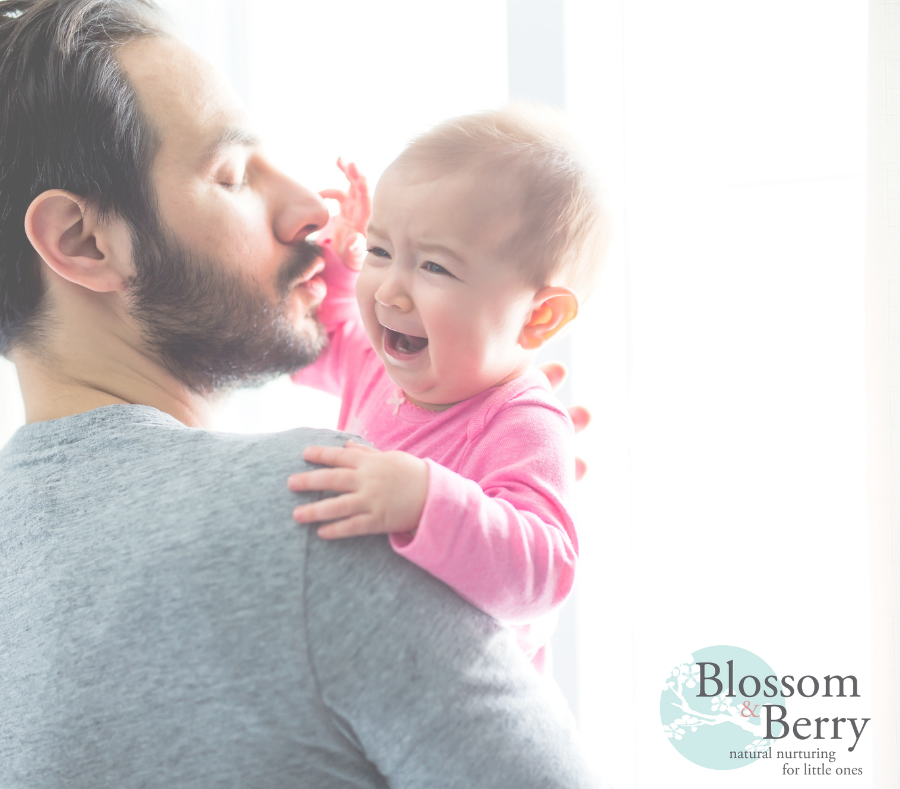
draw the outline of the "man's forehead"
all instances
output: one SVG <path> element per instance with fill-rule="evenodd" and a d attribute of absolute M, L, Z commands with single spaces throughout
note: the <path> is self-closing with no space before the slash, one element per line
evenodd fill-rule
<path fill-rule="evenodd" d="M 139 39 L 125 46 L 119 51 L 118 58 L 130 81 L 147 116 L 161 137 L 164 149 L 176 144 L 187 156 L 200 156 L 221 142 L 223 138 L 247 134 L 247 113 L 233 89 L 207 61 L 177 39 L 167 37 Z"/>

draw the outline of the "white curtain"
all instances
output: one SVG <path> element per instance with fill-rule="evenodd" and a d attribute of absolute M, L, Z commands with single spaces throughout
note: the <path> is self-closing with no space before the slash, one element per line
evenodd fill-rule
<path fill-rule="evenodd" d="M 900 784 L 900 715 L 896 709 L 900 698 L 900 511 L 900 337 L 900 3 L 895 0 L 872 0 L 870 7 L 868 205 L 867 326 L 869 509 L 872 575 L 874 680 L 878 689 L 875 772 L 879 787 L 894 787 Z"/>
<path fill-rule="evenodd" d="M 855 674 L 862 698 L 841 700 L 833 714 L 872 718 L 881 687 L 871 668 L 869 567 L 866 541 L 864 315 L 867 12 L 858 0 L 758 0 L 753 3 L 691 0 L 567 0 L 568 108 L 594 143 L 620 207 L 620 230 L 603 284 L 575 336 L 576 399 L 592 404 L 596 422 L 582 444 L 592 471 L 579 490 L 582 557 L 579 585 L 581 729 L 609 780 L 622 787 L 758 787 L 779 781 L 768 763 L 722 773 L 701 768 L 681 757 L 660 732 L 660 684 L 683 654 L 723 643 L 757 653 L 780 674 Z M 873 735 L 850 754 L 839 742 L 840 765 L 864 768 L 853 786 L 872 787 Z M 820 701 L 791 698 L 790 716 L 826 714 Z"/>

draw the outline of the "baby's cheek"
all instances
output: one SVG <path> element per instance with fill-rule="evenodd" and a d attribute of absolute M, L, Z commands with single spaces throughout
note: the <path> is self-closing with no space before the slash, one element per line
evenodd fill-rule
<path fill-rule="evenodd" d="M 364 329 L 370 341 L 377 350 L 380 343 L 380 333 L 381 327 L 376 318 L 372 301 L 361 299 L 358 291 L 357 300 Z"/>
<path fill-rule="evenodd" d="M 374 309 L 374 295 L 378 287 L 378 283 L 372 266 L 364 264 L 356 283 L 356 292 L 357 302 L 361 311 L 364 315 L 366 310 L 370 311 Z"/>
<path fill-rule="evenodd" d="M 467 336 L 464 332 L 457 332 L 456 336 L 444 342 L 441 354 L 441 363 L 437 365 L 441 384 L 450 389 L 458 396 L 468 397 L 478 393 L 477 389 L 481 382 L 490 376 L 491 371 L 484 354 L 485 348 L 480 339 Z"/>

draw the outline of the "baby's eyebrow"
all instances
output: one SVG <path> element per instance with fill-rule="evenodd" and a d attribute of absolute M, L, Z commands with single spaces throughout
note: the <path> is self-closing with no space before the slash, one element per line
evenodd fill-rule
<path fill-rule="evenodd" d="M 443 245 L 435 243 L 422 243 L 417 245 L 420 250 L 426 252 L 440 252 L 452 258 L 460 264 L 465 266 L 465 261 L 453 250 Z"/>
<path fill-rule="evenodd" d="M 434 252 L 439 252 L 444 254 L 456 261 L 461 265 L 465 265 L 465 260 L 458 255 L 455 251 L 441 244 L 433 243 L 419 243 L 415 246 L 420 250 L 427 253 Z M 388 235 L 382 230 L 375 226 L 370 224 L 367 228 L 367 234 L 382 238 L 388 238 Z"/>

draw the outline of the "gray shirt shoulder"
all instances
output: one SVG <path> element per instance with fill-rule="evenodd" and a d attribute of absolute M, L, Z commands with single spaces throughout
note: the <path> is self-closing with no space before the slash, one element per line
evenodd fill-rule
<path fill-rule="evenodd" d="M 301 455 L 312 444 L 341 445 L 348 436 L 330 431 L 300 430 L 261 436 L 245 436 L 190 429 L 158 411 L 144 406 L 109 406 L 77 416 L 23 427 L 0 453 L 0 781 L 3 787 L 513 787 L 593 786 L 561 700 L 534 673 L 506 630 L 395 553 L 381 536 L 326 543 L 290 517 L 302 497 L 287 490 L 287 475 L 310 468 Z"/>

